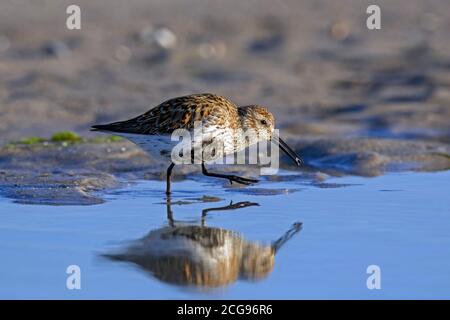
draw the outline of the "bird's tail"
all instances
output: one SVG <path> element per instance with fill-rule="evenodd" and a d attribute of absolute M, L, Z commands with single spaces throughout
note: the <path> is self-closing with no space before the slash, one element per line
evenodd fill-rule
<path fill-rule="evenodd" d="M 113 131 L 110 125 L 106 124 L 107 125 L 93 125 L 90 129 L 90 131 Z"/>

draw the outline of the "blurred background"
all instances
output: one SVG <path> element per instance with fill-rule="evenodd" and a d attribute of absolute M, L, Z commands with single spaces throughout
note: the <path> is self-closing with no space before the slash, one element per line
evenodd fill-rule
<path fill-rule="evenodd" d="M 0 244 L 2 259 L 0 269 L 1 297 L 38 298 L 274 298 L 449 298 L 449 267 L 450 228 L 448 186 L 450 172 L 416 173 L 409 172 L 450 170 L 450 0 L 216 0 L 0 0 Z M 273 111 L 283 138 L 304 158 L 306 165 L 295 169 L 287 158 L 280 162 L 283 169 L 278 175 L 262 176 L 259 184 L 246 188 L 217 179 L 203 178 L 195 166 L 175 167 L 173 220 L 187 223 L 179 234 L 186 235 L 188 252 L 199 262 L 199 268 L 176 257 L 180 249 L 169 241 L 155 242 L 158 254 L 161 250 L 172 259 L 156 259 L 151 246 L 157 235 L 166 236 L 172 213 L 164 192 L 166 166 L 127 141 L 104 137 L 89 131 L 90 125 L 132 118 L 171 97 L 207 91 L 226 96 L 238 105 L 261 104 Z M 213 295 L 170 287 L 164 283 L 231 285 L 228 290 Z M 82 267 L 83 290 L 66 290 L 66 269 L 72 263 Z M 279 239 L 302 221 L 304 228 L 274 257 L 266 244 Z M 383 268 L 383 290 L 367 290 L 367 266 L 374 264 Z M 67 7 L 73 4 L 81 6 L 81 30 L 66 29 Z M 367 7 L 374 4 L 381 6 L 381 30 L 366 29 Z M 241 176 L 256 177 L 260 172 L 258 166 L 224 166 L 216 172 L 239 171 Z M 142 247 L 125 245 L 117 254 L 104 247 L 135 239 Z M 240 211 L 216 212 L 232 204 L 251 203 Z M 97 263 L 99 252 L 122 263 Z M 262 282 L 241 280 L 266 276 Z M 243 261 L 256 272 L 235 263 Z"/>
<path fill-rule="evenodd" d="M 28 135 L 47 136 L 58 130 L 73 130 L 86 135 L 90 125 L 134 116 L 172 97 L 191 93 L 210 92 L 227 96 L 238 105 L 263 104 L 273 111 L 285 133 L 294 136 L 360 136 L 434 140 L 448 142 L 450 134 L 450 40 L 450 2 L 443 0 L 375 1 L 381 8 L 381 30 L 366 29 L 367 8 L 373 1 L 347 0 L 338 1 L 312 0 L 254 0 L 242 1 L 228 0 L 206 1 L 201 0 L 57 1 L 2 0 L 0 7 L 0 141 L 6 141 Z M 66 7 L 76 2 L 81 8 L 81 30 L 67 30 L 66 25 Z"/>

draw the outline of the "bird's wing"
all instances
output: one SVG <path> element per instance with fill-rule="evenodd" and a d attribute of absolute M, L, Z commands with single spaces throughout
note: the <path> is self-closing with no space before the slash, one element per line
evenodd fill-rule
<path fill-rule="evenodd" d="M 92 127 L 94 130 L 141 134 L 169 134 L 178 129 L 193 129 L 195 121 L 206 121 L 210 118 L 221 118 L 221 113 L 236 113 L 234 118 L 237 119 L 237 107 L 231 102 L 223 97 L 211 94 L 197 94 L 170 99 L 164 102 L 140 116 L 124 121 L 116 122 L 104 125 L 96 125 Z"/>

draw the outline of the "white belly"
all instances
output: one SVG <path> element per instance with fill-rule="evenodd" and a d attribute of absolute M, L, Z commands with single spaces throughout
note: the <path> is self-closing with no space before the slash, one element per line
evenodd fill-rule
<path fill-rule="evenodd" d="M 234 153 L 234 145 L 230 135 L 225 132 L 215 131 L 213 135 L 211 132 L 204 132 L 202 136 L 195 141 L 195 134 L 178 139 L 175 136 L 172 142 L 172 135 L 151 135 L 123 133 L 114 133 L 125 138 L 138 146 L 147 153 L 154 158 L 166 161 L 170 161 L 178 164 L 185 163 L 192 163 L 192 147 L 194 147 L 195 153 L 194 163 L 199 165 L 203 161 L 210 163 L 221 159 L 225 154 Z M 174 157 L 177 154 L 181 155 L 183 159 Z"/>
<path fill-rule="evenodd" d="M 144 151 L 154 158 L 166 161 L 171 159 L 171 152 L 174 146 L 178 144 L 178 141 L 171 141 L 171 135 L 147 135 L 141 134 L 119 133 L 115 133 L 115 134 L 125 138 L 140 147 Z"/>

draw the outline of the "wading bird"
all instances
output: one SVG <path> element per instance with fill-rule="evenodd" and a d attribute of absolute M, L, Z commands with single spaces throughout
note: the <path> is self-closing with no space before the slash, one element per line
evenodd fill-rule
<path fill-rule="evenodd" d="M 94 125 L 91 130 L 96 131 L 110 132 L 126 138 L 139 146 L 149 154 L 169 160 L 170 164 L 167 170 L 167 180 L 166 193 L 171 194 L 171 174 L 175 165 L 172 155 L 172 150 L 177 142 L 170 138 L 175 130 L 182 129 L 193 131 L 199 122 L 202 127 L 202 136 L 200 145 L 203 150 L 207 149 L 211 145 L 215 146 L 219 145 L 223 148 L 212 148 L 214 152 L 206 153 L 202 151 L 200 161 L 202 168 L 202 173 L 207 176 L 228 179 L 230 183 L 235 182 L 247 185 L 258 182 L 257 180 L 229 174 L 213 173 L 208 171 L 205 164 L 224 156 L 238 152 L 261 141 L 272 141 L 299 166 L 303 163 L 301 159 L 283 140 L 274 134 L 275 124 L 274 116 L 264 107 L 256 105 L 244 106 L 239 107 L 229 100 L 219 95 L 204 93 L 173 98 L 164 102 L 143 114 L 131 119 L 102 125 Z"/>

